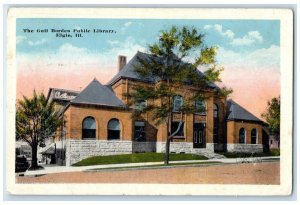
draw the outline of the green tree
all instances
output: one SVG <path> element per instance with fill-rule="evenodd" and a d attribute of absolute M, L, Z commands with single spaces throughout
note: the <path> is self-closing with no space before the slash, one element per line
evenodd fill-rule
<path fill-rule="evenodd" d="M 271 132 L 271 133 L 279 135 L 280 133 L 280 95 L 279 97 L 275 97 L 268 101 L 267 106 L 266 112 L 261 115 L 266 121 Z"/>
<path fill-rule="evenodd" d="M 39 94 L 34 90 L 32 99 L 23 95 L 23 99 L 17 101 L 16 112 L 16 140 L 22 140 L 28 143 L 32 150 L 32 159 L 31 168 L 38 168 L 37 159 L 37 152 L 38 146 L 45 142 L 45 139 L 55 135 L 57 128 L 62 125 L 63 121 L 60 117 L 58 112 L 55 111 L 53 103 L 47 103 L 46 98 L 43 93 Z"/>
<path fill-rule="evenodd" d="M 148 51 L 150 58 L 144 57 L 138 58 L 140 64 L 135 66 L 135 72 L 143 78 L 155 78 L 156 82 L 155 86 L 148 86 L 138 85 L 135 91 L 129 94 L 134 104 L 147 100 L 151 100 L 159 103 L 148 104 L 135 110 L 133 117 L 135 118 L 140 116 L 144 113 L 149 112 L 153 113 L 153 119 L 156 125 L 162 124 L 166 124 L 168 131 L 168 136 L 166 142 L 165 163 L 168 164 L 169 158 L 170 141 L 178 132 L 183 124 L 183 116 L 190 113 L 201 112 L 204 108 L 200 106 L 196 107 L 194 102 L 203 100 L 207 97 L 204 93 L 209 90 L 214 92 L 216 96 L 226 96 L 233 91 L 227 88 L 216 88 L 213 83 L 216 82 L 221 82 L 220 75 L 223 69 L 217 65 L 215 58 L 217 51 L 217 47 L 208 47 L 204 45 L 204 35 L 199 32 L 196 28 L 191 28 L 184 26 L 180 28 L 173 25 L 172 29 L 161 31 L 158 42 L 148 46 Z M 178 127 L 175 132 L 171 133 L 171 124 L 173 109 L 173 98 L 178 95 L 176 92 L 176 88 L 184 89 L 183 95 L 184 101 L 176 112 L 179 112 L 181 117 Z M 191 95 L 190 90 L 186 88 L 188 85 L 196 88 L 196 93 Z M 207 70 L 203 73 L 199 72 L 198 67 L 204 66 Z"/>

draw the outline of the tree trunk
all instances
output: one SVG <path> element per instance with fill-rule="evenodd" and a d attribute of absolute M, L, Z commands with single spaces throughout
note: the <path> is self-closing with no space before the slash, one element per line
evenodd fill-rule
<path fill-rule="evenodd" d="M 166 145 L 166 150 L 165 155 L 164 164 L 169 164 L 169 158 L 170 146 L 170 142 L 172 138 L 173 137 L 168 136 L 167 138 Z"/>
<path fill-rule="evenodd" d="M 38 167 L 37 158 L 37 146 L 38 145 L 34 144 L 32 146 L 32 155 L 31 168 L 37 168 Z"/>
<path fill-rule="evenodd" d="M 182 125 L 183 121 L 181 120 L 178 126 L 176 131 L 169 136 L 167 137 L 166 146 L 166 150 L 165 155 L 164 164 L 169 164 L 169 157 L 170 147 L 170 143 L 173 137 L 179 132 L 180 128 Z"/>

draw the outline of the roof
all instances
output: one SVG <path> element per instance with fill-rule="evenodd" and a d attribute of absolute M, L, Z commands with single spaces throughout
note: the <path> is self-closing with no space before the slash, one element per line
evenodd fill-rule
<path fill-rule="evenodd" d="M 112 85 L 122 78 L 127 78 L 139 80 L 147 82 L 151 82 L 151 83 L 155 82 L 155 78 L 152 77 L 144 78 L 141 76 L 136 72 L 135 71 L 135 67 L 141 65 L 141 64 L 139 61 L 139 59 L 146 59 L 144 60 L 150 59 L 150 57 L 151 55 L 138 51 L 130 61 L 108 82 L 109 85 Z M 159 59 L 156 56 L 157 60 Z"/>
<path fill-rule="evenodd" d="M 119 99 L 117 97 L 113 91 L 107 86 L 103 85 L 95 78 L 87 87 L 83 89 L 75 99 L 71 100 L 71 104 L 82 104 L 101 105 L 117 107 L 125 107 L 125 104 Z"/>
<path fill-rule="evenodd" d="M 232 100 L 228 100 L 227 104 L 228 106 L 228 115 L 227 120 L 242 120 L 249 121 L 262 122 L 261 120 L 252 114 L 244 108 Z"/>
<path fill-rule="evenodd" d="M 44 154 L 55 154 L 55 144 L 53 143 L 44 148 L 39 151 L 39 153 Z"/>
<path fill-rule="evenodd" d="M 122 78 L 127 78 L 141 81 L 150 83 L 154 83 L 158 81 L 159 79 L 158 77 L 152 76 L 148 77 L 144 77 L 140 76 L 136 71 L 135 73 L 135 67 L 140 66 L 141 66 L 140 59 L 151 62 L 153 60 L 157 62 L 158 63 L 163 63 L 163 59 L 160 57 L 155 56 L 150 54 L 143 53 L 139 51 L 138 51 L 130 61 L 107 83 L 110 85 L 112 85 Z M 186 63 L 182 61 L 175 56 L 174 55 L 174 60 L 173 62 L 181 64 L 186 64 Z M 209 83 L 209 86 L 213 88 L 217 88 L 217 86 L 213 83 Z M 201 71 L 197 69 L 197 72 L 201 77 L 205 75 L 201 72 Z"/>

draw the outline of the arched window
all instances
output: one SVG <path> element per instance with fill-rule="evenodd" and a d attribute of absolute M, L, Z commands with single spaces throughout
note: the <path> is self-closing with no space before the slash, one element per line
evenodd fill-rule
<path fill-rule="evenodd" d="M 214 118 L 218 118 L 219 114 L 219 110 L 218 105 L 214 104 Z"/>
<path fill-rule="evenodd" d="M 111 119 L 108 123 L 108 140 L 119 140 L 120 138 L 120 124 L 118 119 Z"/>
<path fill-rule="evenodd" d="M 257 144 L 257 130 L 256 129 L 252 129 L 251 134 L 251 144 Z"/>
<path fill-rule="evenodd" d="M 179 112 L 180 108 L 183 104 L 183 97 L 179 95 L 175 96 L 174 95 L 173 102 L 173 112 Z"/>
<path fill-rule="evenodd" d="M 85 139 L 95 139 L 96 137 L 96 123 L 94 118 L 92 117 L 87 117 L 83 120 L 82 125 L 82 138 Z"/>
<path fill-rule="evenodd" d="M 239 131 L 239 143 L 241 144 L 245 144 L 246 142 L 246 132 L 244 128 L 241 128 Z"/>
<path fill-rule="evenodd" d="M 195 108 L 200 111 L 197 111 L 198 115 L 199 114 L 205 115 L 206 113 L 206 104 L 205 100 L 200 100 L 202 101 L 196 100 L 195 101 Z"/>

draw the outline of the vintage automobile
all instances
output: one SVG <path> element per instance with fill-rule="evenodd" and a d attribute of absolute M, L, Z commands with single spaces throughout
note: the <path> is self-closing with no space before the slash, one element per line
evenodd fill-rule
<path fill-rule="evenodd" d="M 17 157 L 16 155 L 15 168 L 15 172 L 22 172 L 26 171 L 29 167 L 29 164 L 25 156 L 23 155 L 18 155 Z"/>

